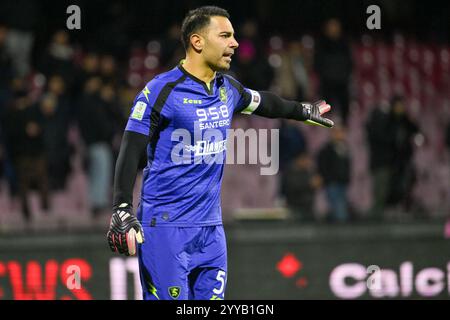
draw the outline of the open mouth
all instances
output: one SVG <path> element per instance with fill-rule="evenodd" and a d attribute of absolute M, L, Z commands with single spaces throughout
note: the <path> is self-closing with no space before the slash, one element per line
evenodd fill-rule
<path fill-rule="evenodd" d="M 227 59 L 226 60 L 232 61 L 231 60 L 231 56 L 232 58 L 233 53 L 227 53 L 223 54 L 223 57 Z"/>

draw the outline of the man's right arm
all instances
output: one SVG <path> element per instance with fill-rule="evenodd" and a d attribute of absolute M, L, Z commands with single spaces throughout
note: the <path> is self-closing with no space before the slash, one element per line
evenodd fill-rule
<path fill-rule="evenodd" d="M 125 131 L 123 137 L 115 169 L 114 182 L 114 187 L 113 206 L 114 208 L 123 203 L 132 204 L 133 200 L 133 190 L 137 173 L 140 158 L 148 143 L 149 137 L 139 133 L 131 131 Z"/>
<path fill-rule="evenodd" d="M 158 92 L 155 87 L 155 83 L 149 88 L 146 86 L 136 98 L 134 102 L 122 140 L 118 158 L 116 163 L 114 179 L 113 210 L 109 230 L 107 234 L 107 240 L 112 251 L 127 255 L 134 255 L 136 252 L 136 242 L 141 243 L 145 242 L 144 233 L 142 226 L 133 213 L 133 191 L 140 159 L 143 152 L 150 141 L 151 111 L 156 99 L 155 94 Z"/>
<path fill-rule="evenodd" d="M 114 182 L 113 208 L 125 203 L 131 206 L 133 202 L 133 191 L 139 163 L 142 154 L 151 138 L 152 115 L 153 107 L 156 103 L 157 98 L 164 83 L 153 79 L 137 96 L 133 104 L 127 124 L 123 136 L 115 169 Z"/>
<path fill-rule="evenodd" d="M 123 137 L 115 171 L 114 184 L 114 193 L 113 212 L 107 237 L 108 242 L 111 250 L 128 256 L 136 254 L 136 248 L 135 241 L 142 244 L 145 240 L 144 233 L 142 226 L 133 214 L 132 201 L 133 203 L 133 190 L 137 172 L 140 157 L 148 142 L 148 136 L 132 131 L 125 131 Z"/>
<path fill-rule="evenodd" d="M 155 130 L 158 128 L 161 118 L 169 118 L 171 114 L 168 108 L 163 108 L 172 88 L 171 84 L 156 77 L 146 85 L 136 98 L 124 133 L 115 169 L 114 182 L 113 207 L 113 213 L 109 230 L 107 234 L 107 240 L 112 251 L 127 255 L 134 255 L 136 251 L 135 241 L 142 243 L 145 241 L 144 236 L 144 231 L 141 224 L 133 213 L 133 191 L 140 159 L 143 152 L 148 144 L 151 140 Z"/>

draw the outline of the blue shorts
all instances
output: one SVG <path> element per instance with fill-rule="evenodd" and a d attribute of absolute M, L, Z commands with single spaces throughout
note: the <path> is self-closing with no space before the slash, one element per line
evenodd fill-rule
<path fill-rule="evenodd" d="M 225 233 L 222 225 L 217 226 L 197 227 L 143 227 L 145 236 L 145 242 L 138 246 L 138 253 L 140 276 L 144 300 L 219 300 L 224 298 L 227 276 L 227 255 Z"/>

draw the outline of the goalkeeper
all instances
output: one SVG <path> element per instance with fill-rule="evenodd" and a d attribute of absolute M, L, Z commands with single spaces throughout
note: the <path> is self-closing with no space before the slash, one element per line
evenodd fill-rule
<path fill-rule="evenodd" d="M 321 116 L 331 108 L 324 100 L 314 103 L 303 103 L 285 100 L 270 92 L 256 91 L 246 88 L 236 80 L 223 72 L 229 70 L 232 57 L 238 47 L 227 11 L 217 7 L 208 6 L 189 11 L 182 24 L 182 41 L 186 51 L 186 59 L 173 69 L 157 76 L 147 84 L 135 99 L 123 138 L 116 165 L 114 183 L 113 213 L 107 237 L 111 250 L 129 256 L 137 253 L 144 299 L 194 299 L 211 300 L 224 299 L 227 277 L 227 251 L 221 212 L 220 193 L 224 167 L 223 162 L 205 163 L 203 156 L 221 156 L 224 160 L 227 131 L 230 127 L 233 113 L 254 114 L 265 117 L 293 119 L 310 124 L 331 128 L 334 122 Z M 140 157 L 145 149 L 147 156 L 147 165 L 144 170 L 140 203 L 134 216 L 132 194 Z M 179 131 L 190 133 L 191 141 L 183 141 L 184 162 L 175 163 L 172 157 L 175 147 L 180 145 Z M 210 144 L 217 146 L 206 152 L 204 147 Z M 223 140 L 217 139 L 217 132 L 224 136 Z M 201 137 L 193 134 L 202 131 Z"/>

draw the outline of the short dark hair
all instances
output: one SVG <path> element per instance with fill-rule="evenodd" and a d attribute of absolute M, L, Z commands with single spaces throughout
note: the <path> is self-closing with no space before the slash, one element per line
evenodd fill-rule
<path fill-rule="evenodd" d="M 225 17 L 229 19 L 230 17 L 229 13 L 224 9 L 214 6 L 204 6 L 193 10 L 189 11 L 183 21 L 181 29 L 181 40 L 186 51 L 188 50 L 190 42 L 190 37 L 193 33 L 197 32 L 202 29 L 209 25 L 211 16 L 220 16 Z"/>

